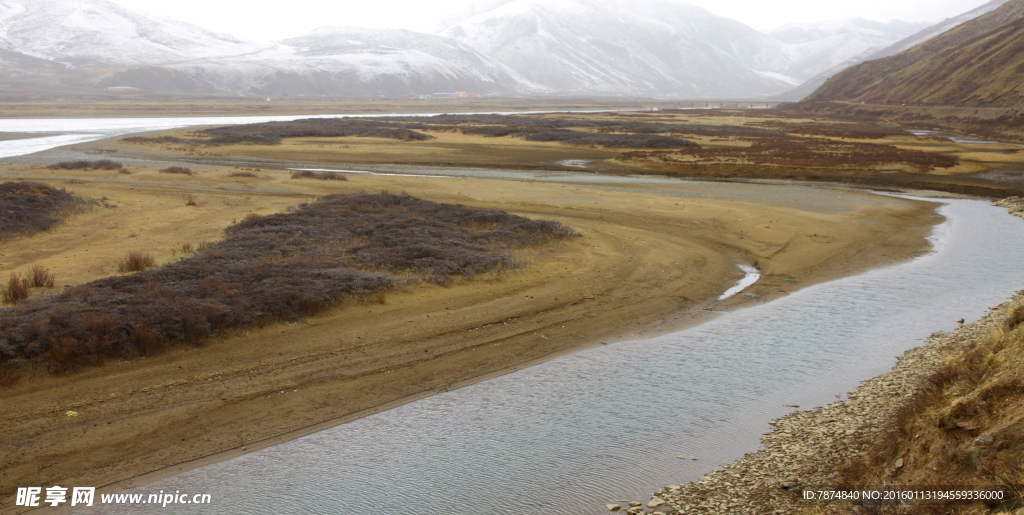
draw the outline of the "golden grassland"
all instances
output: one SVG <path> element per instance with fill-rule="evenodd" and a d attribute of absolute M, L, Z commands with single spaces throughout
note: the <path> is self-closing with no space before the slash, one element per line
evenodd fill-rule
<path fill-rule="evenodd" d="M 571 170 L 580 168 L 564 165 L 567 160 L 585 161 L 587 170 L 615 174 L 661 174 L 692 177 L 790 179 L 846 182 L 880 187 L 927 188 L 976 195 L 1006 196 L 1024 194 L 1024 149 L 1021 145 L 957 143 L 944 138 L 914 136 L 892 127 L 862 122 L 834 120 L 766 110 L 737 110 L 531 114 L 532 119 L 661 123 L 699 126 L 693 131 L 662 134 L 687 139 L 702 147 L 662 150 L 571 145 L 554 142 L 527 141 L 517 137 L 493 137 L 457 132 L 471 124 L 417 130 L 434 138 L 423 141 L 397 141 L 383 138 L 350 137 L 286 138 L 278 145 L 229 144 L 205 145 L 105 142 L 103 148 L 133 155 L 272 160 L 354 164 L 397 163 L 419 165 Z M 779 130 L 781 134 L 762 136 L 718 134 L 700 130 L 700 126 Z M 186 138 L 196 138 L 197 130 L 178 130 L 162 134 Z M 581 132 L 596 132 L 595 128 L 576 128 Z"/>
<path fill-rule="evenodd" d="M 0 165 L 0 173 L 11 179 L 41 180 L 102 204 L 36 236 L 7 241 L 0 248 L 0 275 L 24 273 L 41 264 L 56 276 L 55 290 L 116 274 L 118 263 L 130 250 L 151 252 L 158 265 L 183 258 L 185 246 L 220 240 L 224 228 L 248 215 L 279 212 L 327 193 L 390 190 L 435 201 L 506 210 L 515 214 L 564 222 L 584 234 L 574 241 L 524 252 L 527 268 L 482 276 L 447 287 L 420 285 L 391 293 L 380 303 L 353 302 L 294 324 L 283 323 L 215 339 L 200 348 L 182 345 L 156 356 L 106 362 L 62 377 L 26 366 L 18 380 L 0 389 L 5 416 L 0 423 L 0 500 L 6 512 L 15 485 L 66 483 L 112 485 L 149 473 L 168 473 L 284 440 L 400 403 L 521 367 L 590 345 L 662 333 L 700 320 L 700 307 L 726 308 L 755 300 L 741 296 L 715 305 L 714 299 L 741 275 L 735 262 L 755 263 L 765 277 L 749 291 L 763 301 L 809 284 L 913 256 L 923 249 L 934 215 L 929 204 L 841 191 L 828 192 L 827 203 L 798 187 L 781 201 L 768 191 L 760 200 L 716 200 L 676 196 L 672 190 L 641 183 L 611 187 L 476 179 L 350 175 L 346 182 L 294 179 L 284 170 L 248 170 L 254 177 L 230 177 L 238 168 L 192 165 L 193 175 L 159 173 L 156 168 L 130 168 L 128 175 L 115 170 L 53 170 L 27 165 Z M 725 192 L 753 186 L 722 185 Z"/>

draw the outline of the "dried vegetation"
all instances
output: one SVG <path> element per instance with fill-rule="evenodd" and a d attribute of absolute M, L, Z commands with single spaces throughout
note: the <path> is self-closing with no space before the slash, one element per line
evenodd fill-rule
<path fill-rule="evenodd" d="M 233 330 L 312 315 L 350 298 L 380 301 L 391 288 L 419 281 L 445 285 L 461 278 L 523 266 L 513 250 L 571 238 L 577 233 L 558 222 L 533 220 L 498 211 L 430 202 L 403 195 L 330 195 L 286 213 L 261 216 L 255 214 L 228 228 L 222 242 L 199 248 L 196 254 L 158 268 L 98 280 L 0 310 L 0 363 L 9 368 L 31 363 L 44 363 L 52 372 L 64 372 L 112 356 L 150 355 L 178 341 L 199 345 L 210 337 Z M 144 254 L 132 253 L 122 263 L 125 270 L 142 269 L 149 262 Z"/>
<path fill-rule="evenodd" d="M 954 156 L 916 150 L 902 149 L 892 145 L 790 136 L 777 136 L 766 138 L 752 139 L 751 145 L 743 147 L 693 148 L 665 151 L 635 151 L 622 154 L 618 159 L 627 163 L 647 163 L 683 172 L 706 171 L 717 166 L 734 172 L 753 171 L 763 168 L 787 168 L 864 171 L 884 166 L 905 165 L 923 173 L 939 168 L 950 168 L 959 162 Z"/>
<path fill-rule="evenodd" d="M 159 173 L 178 174 L 188 175 L 192 175 L 196 172 L 187 167 L 177 166 L 170 166 L 165 168 L 158 170 Z"/>
<path fill-rule="evenodd" d="M 298 120 L 290 122 L 273 122 L 212 128 L 197 132 L 193 138 L 171 136 L 123 138 L 124 142 L 137 143 L 212 145 L 244 143 L 268 145 L 279 144 L 283 138 L 312 137 L 338 137 L 353 136 L 386 138 L 407 141 L 429 140 L 434 137 L 419 131 L 456 131 L 493 137 L 513 136 L 530 141 L 547 141 L 578 145 L 587 145 L 620 148 L 675 148 L 696 146 L 694 142 L 663 133 L 723 134 L 770 134 L 778 131 L 737 127 L 704 126 L 577 119 L 555 119 L 518 116 L 488 115 L 440 115 L 431 117 L 391 117 L 372 120 L 344 118 Z"/>
<path fill-rule="evenodd" d="M 284 122 L 269 122 L 219 127 L 198 131 L 193 138 L 182 138 L 174 136 L 142 137 L 129 137 L 121 140 L 131 143 L 183 144 L 200 145 L 217 145 L 245 143 L 267 145 L 279 144 L 283 138 L 310 137 L 338 137 L 353 136 L 385 138 L 408 141 L 433 139 L 432 137 L 403 127 L 397 127 L 388 122 L 374 120 L 343 118 L 315 118 Z"/>
<path fill-rule="evenodd" d="M 49 169 L 76 170 L 119 170 L 124 169 L 123 163 L 107 159 L 100 160 L 84 160 L 64 161 L 48 166 Z"/>
<path fill-rule="evenodd" d="M 69 216 L 87 209 L 91 205 L 88 201 L 67 192 L 39 182 L 0 182 L 0 240 L 20 236 L 25 236 L 52 228 Z"/>
<path fill-rule="evenodd" d="M 308 178 L 320 180 L 348 180 L 346 176 L 340 173 L 327 171 L 317 172 L 309 170 L 297 170 L 292 172 L 291 177 L 293 179 L 297 179 Z"/>
<path fill-rule="evenodd" d="M 155 259 L 151 254 L 140 251 L 130 251 L 125 258 L 120 261 L 118 267 L 118 272 L 123 273 L 137 272 L 151 268 L 155 265 Z"/>
<path fill-rule="evenodd" d="M 56 278 L 49 271 L 46 267 L 39 265 L 35 265 L 26 276 L 11 273 L 7 284 L 0 288 L 0 296 L 3 300 L 3 302 L 12 304 L 20 302 L 28 298 L 30 293 L 30 288 L 54 288 Z"/>
<path fill-rule="evenodd" d="M 979 338 L 927 378 L 912 396 L 903 401 L 895 418 L 860 459 L 848 462 L 837 474 L 837 484 L 846 488 L 890 484 L 984 486 L 999 488 L 1006 493 L 1005 499 L 959 505 L 931 504 L 900 507 L 899 513 L 908 515 L 935 514 L 1013 513 L 1024 505 L 1024 375 L 1019 363 L 1024 362 L 1024 299 L 1018 298 L 986 337 Z M 834 510 L 833 513 L 886 513 L 894 507 L 863 506 L 855 508 Z"/>

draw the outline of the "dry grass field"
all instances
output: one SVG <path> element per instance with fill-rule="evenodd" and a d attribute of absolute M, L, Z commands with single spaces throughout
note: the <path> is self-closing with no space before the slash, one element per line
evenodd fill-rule
<path fill-rule="evenodd" d="M 1016 144 L 956 143 L 945 137 L 913 135 L 897 128 L 876 123 L 824 119 L 777 111 L 747 109 L 689 111 L 570 113 L 497 117 L 481 116 L 387 119 L 376 122 L 401 130 L 411 130 L 424 138 L 418 141 L 363 136 L 273 138 L 267 143 L 214 142 L 211 130 L 172 131 L 156 137 L 105 143 L 103 149 L 141 156 L 186 156 L 191 159 L 256 159 L 274 161 L 310 161 L 341 164 L 370 164 L 393 163 L 434 166 L 479 167 L 561 170 L 580 169 L 612 174 L 656 174 L 716 179 L 753 178 L 844 182 L 882 188 L 922 188 L 996 197 L 1024 194 L 1024 147 Z M 571 133 L 582 142 L 536 141 L 537 131 L 560 135 Z M 667 148 L 640 148 L 641 142 L 650 137 L 673 138 L 688 144 L 662 142 Z M 614 136 L 626 146 L 608 146 L 599 142 Z"/>

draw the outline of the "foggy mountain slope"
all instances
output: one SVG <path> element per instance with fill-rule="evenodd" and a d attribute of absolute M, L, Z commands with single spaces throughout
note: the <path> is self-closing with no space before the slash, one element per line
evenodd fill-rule
<path fill-rule="evenodd" d="M 1024 105 L 1024 0 L 1010 0 L 995 10 L 960 25 L 907 50 L 885 58 L 869 61 L 847 69 L 833 77 L 808 97 L 806 101 L 843 101 L 883 104 L 945 105 L 975 107 L 1011 107 Z"/>
<path fill-rule="evenodd" d="M 824 71 L 846 63 L 854 64 L 862 61 L 876 52 L 931 26 L 930 23 L 913 23 L 896 20 L 886 23 L 857 18 L 853 19 L 837 20 L 807 24 L 791 24 L 772 30 L 768 34 L 784 44 L 783 49 L 793 62 L 792 66 L 786 70 L 786 74 L 801 80 L 807 80 Z"/>
<path fill-rule="evenodd" d="M 877 59 L 890 56 L 917 45 L 977 17 L 990 12 L 1004 4 L 1008 0 L 993 0 L 976 8 L 954 17 L 949 18 L 930 27 L 926 28 L 871 55 L 868 59 Z"/>
<path fill-rule="evenodd" d="M 492 0 L 451 19 L 459 22 L 439 35 L 400 30 L 325 26 L 303 35 L 278 42 L 247 41 L 190 24 L 121 7 L 109 0 L 0 0 L 0 52 L 1 82 L 42 89 L 97 89 L 114 86 L 133 86 L 147 92 L 195 94 L 204 93 L 240 93 L 264 95 L 399 96 L 461 89 L 478 93 L 523 94 L 552 93 L 686 97 L 763 97 L 780 94 L 827 70 L 836 70 L 864 59 L 869 53 L 916 27 L 902 22 L 880 23 L 857 20 L 786 26 L 768 34 L 677 0 L 639 0 L 625 7 L 608 0 Z"/>
<path fill-rule="evenodd" d="M 243 41 L 228 35 L 216 33 L 188 23 L 151 16 L 127 9 L 107 0 L 0 0 L 0 47 L 42 59 L 94 64 L 158 64 L 188 59 L 199 59 L 242 55 L 259 50 L 269 45 Z"/>
<path fill-rule="evenodd" d="M 297 62 L 316 71 L 359 78 L 368 82 L 385 75 L 397 79 L 402 78 L 410 85 L 416 83 L 430 91 L 453 91 L 457 89 L 494 92 L 543 91 L 540 87 L 531 84 L 513 71 L 452 38 L 404 30 L 345 27 L 320 27 L 305 35 L 280 42 L 294 51 L 294 56 L 288 61 Z"/>
<path fill-rule="evenodd" d="M 185 93 L 210 93 L 221 92 L 278 95 L 402 95 L 463 89 L 486 93 L 534 92 L 544 90 L 518 77 L 513 71 L 452 39 L 434 35 L 386 29 L 347 29 L 325 27 L 282 43 L 244 41 L 187 24 L 126 9 L 107 0 L 0 0 L 0 48 L 20 57 L 16 68 L 14 59 L 0 59 L 0 73 L 19 76 L 41 87 L 84 87 L 93 89 L 114 86 L 132 86 L 150 92 Z M 25 65 L 26 60 L 42 59 L 61 68 L 60 80 L 55 80 L 53 67 Z"/>
<path fill-rule="evenodd" d="M 965 22 L 992 11 L 1008 0 L 994 0 L 960 15 L 952 17 L 917 32 L 883 49 L 871 48 L 815 75 L 793 90 L 771 97 L 776 100 L 789 101 L 799 101 L 809 96 L 831 77 L 848 68 L 860 63 L 889 56 L 912 47 L 949 30 Z"/>
<path fill-rule="evenodd" d="M 778 73 L 791 63 L 777 43 L 769 37 L 736 21 L 716 16 L 695 6 L 663 0 L 645 0 L 631 5 L 628 10 L 603 0 L 569 0 L 555 4 L 538 0 L 515 0 L 490 11 L 472 17 L 446 30 L 444 34 L 455 38 L 508 66 L 530 81 L 558 91 L 600 94 L 654 94 L 688 96 L 755 96 L 787 89 L 796 82 Z"/>

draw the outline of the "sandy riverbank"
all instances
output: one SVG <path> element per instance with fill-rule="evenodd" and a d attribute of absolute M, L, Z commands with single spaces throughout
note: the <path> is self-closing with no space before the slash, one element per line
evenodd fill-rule
<path fill-rule="evenodd" d="M 217 340 L 201 348 L 181 346 L 157 357 L 105 363 L 62 378 L 34 372 L 0 391 L 5 414 L 0 430 L 5 436 L 0 454 L 0 503 L 6 511 L 16 486 L 51 484 L 122 485 L 167 474 L 296 437 L 388 407 L 505 372 L 590 345 L 666 332 L 701 320 L 704 307 L 722 309 L 748 302 L 762 302 L 800 287 L 912 257 L 926 248 L 924 237 L 937 219 L 930 204 L 844 191 L 789 187 L 765 188 L 760 195 L 737 195 L 737 191 L 761 186 L 728 184 L 718 188 L 742 201 L 679 196 L 679 189 L 621 185 L 611 188 L 580 185 L 448 178 L 352 176 L 349 181 L 293 180 L 283 171 L 258 171 L 255 177 L 228 177 L 233 168 L 197 167 L 197 176 L 173 176 L 135 168 L 129 176 L 112 171 L 59 171 L 20 165 L 0 169 L 8 177 L 39 179 L 112 205 L 76 217 L 51 232 L 6 243 L 0 253 L 0 275 L 43 264 L 58 276 L 58 287 L 108 276 L 127 250 L 149 249 L 161 263 L 176 259 L 180 244 L 214 240 L 226 225 L 250 212 L 275 212 L 328 192 L 402 191 L 431 200 L 502 209 L 529 217 L 555 219 L 575 227 L 585 236 L 562 246 L 528 252 L 528 268 L 446 287 L 420 286 L 389 295 L 385 304 L 349 305 L 295 325 L 283 324 Z M 735 263 L 757 264 L 765 276 L 749 293 L 715 305 L 714 299 L 742 275 Z M 199 206 L 185 206 L 185 196 L 192 195 Z"/>
<path fill-rule="evenodd" d="M 650 500 L 622 508 L 628 513 L 655 512 L 694 515 L 716 515 L 724 513 L 740 515 L 820 513 L 820 505 L 801 500 L 802 489 L 816 490 L 834 488 L 836 475 L 840 469 L 872 446 L 904 407 L 906 399 L 914 397 L 927 385 L 925 379 L 935 374 L 953 358 L 989 338 L 1002 327 L 1003 321 L 1020 301 L 1019 297 L 992 309 L 987 315 L 978 321 L 964 325 L 952 333 L 933 333 L 925 344 L 905 352 L 889 372 L 867 380 L 845 400 L 814 409 L 794 412 L 771 423 L 774 429 L 762 439 L 762 448 L 689 484 L 668 486 L 656 492 Z M 1016 197 L 993 203 L 1008 209 L 1009 213 L 1024 218 L 1024 200 Z"/>

